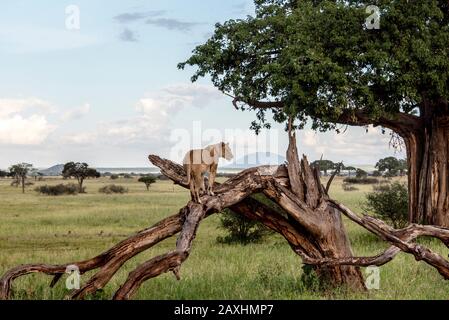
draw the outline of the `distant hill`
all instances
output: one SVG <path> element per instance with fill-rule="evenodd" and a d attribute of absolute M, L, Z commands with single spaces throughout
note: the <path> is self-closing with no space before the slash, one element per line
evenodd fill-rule
<path fill-rule="evenodd" d="M 225 168 L 229 168 L 244 169 L 256 166 L 267 165 L 278 165 L 282 164 L 286 162 L 286 158 L 278 154 L 274 154 L 269 152 L 265 153 L 265 152 L 256 153 L 250 154 L 242 158 L 237 159 L 230 164 L 225 166 Z"/>
<path fill-rule="evenodd" d="M 45 176 L 61 176 L 64 168 L 64 165 L 62 164 L 58 164 L 47 169 L 41 170 L 38 172 Z"/>

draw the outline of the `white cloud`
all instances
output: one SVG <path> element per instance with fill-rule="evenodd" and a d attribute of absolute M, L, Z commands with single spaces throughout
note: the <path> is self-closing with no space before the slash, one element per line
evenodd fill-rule
<path fill-rule="evenodd" d="M 24 99 L 0 99 L 0 144 L 9 145 L 37 145 L 42 143 L 55 128 L 55 126 L 49 123 L 46 118 L 47 114 L 54 112 L 54 108 L 49 102 L 36 98 L 26 98 Z"/>
<path fill-rule="evenodd" d="M 0 119 L 4 117 L 24 111 L 24 110 L 35 109 L 42 112 L 49 113 L 54 111 L 54 107 L 48 102 L 41 99 L 35 98 L 8 99 L 4 99 L 0 98 Z"/>
<path fill-rule="evenodd" d="M 90 104 L 86 103 L 84 105 L 74 109 L 68 111 L 63 114 L 62 119 L 63 121 L 67 121 L 80 119 L 89 113 L 91 109 Z"/>
<path fill-rule="evenodd" d="M 367 129 L 361 128 L 349 128 L 346 132 L 339 134 L 335 132 L 321 133 L 317 133 L 312 130 L 305 130 L 300 132 L 298 136 L 298 145 L 300 149 L 303 146 L 305 150 L 313 159 L 318 158 L 322 155 L 327 159 L 335 161 L 344 161 L 348 164 L 366 164 L 371 163 L 377 159 L 384 157 L 388 155 L 394 154 L 398 157 L 404 156 L 401 152 L 397 152 L 393 149 L 389 147 L 390 137 L 389 131 L 382 135 L 381 129 L 371 126 Z"/>
<path fill-rule="evenodd" d="M 162 143 L 166 145 L 171 144 L 169 139 L 171 120 L 177 113 L 188 107 L 196 107 L 201 108 L 206 106 L 222 97 L 220 93 L 214 87 L 195 84 L 179 84 L 166 87 L 159 90 L 147 93 L 136 103 L 135 108 L 137 115 L 126 119 L 108 122 L 98 123 L 97 128 L 91 132 L 80 135 L 77 133 L 69 134 L 63 137 L 63 140 L 68 143 L 80 144 L 91 143 L 107 143 L 112 145 L 143 144 L 147 145 L 156 144 L 158 145 Z"/>
<path fill-rule="evenodd" d="M 25 118 L 20 115 L 15 115 L 10 118 L 0 119 L 0 144 L 29 145 L 36 145 L 41 144 L 54 129 L 55 127 L 49 124 L 44 116 L 39 115 L 35 115 Z"/>

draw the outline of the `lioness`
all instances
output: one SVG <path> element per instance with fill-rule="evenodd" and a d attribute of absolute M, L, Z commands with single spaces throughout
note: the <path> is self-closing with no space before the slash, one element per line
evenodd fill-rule
<path fill-rule="evenodd" d="M 210 195 L 214 196 L 213 188 L 218 166 L 219 158 L 221 157 L 230 160 L 234 157 L 228 143 L 221 142 L 217 144 L 208 146 L 204 149 L 190 150 L 185 156 L 183 162 L 184 167 L 187 173 L 187 183 L 189 183 L 192 200 L 201 204 L 200 195 L 200 190 L 206 191 Z M 209 174 L 208 190 L 205 190 L 204 177 L 205 172 Z"/>

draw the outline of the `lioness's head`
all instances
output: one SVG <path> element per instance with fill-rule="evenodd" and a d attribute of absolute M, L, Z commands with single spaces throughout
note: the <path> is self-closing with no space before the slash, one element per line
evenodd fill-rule
<path fill-rule="evenodd" d="M 230 143 L 226 143 L 222 142 L 221 145 L 221 151 L 222 157 L 229 161 L 233 159 L 233 154 L 229 144 Z"/>

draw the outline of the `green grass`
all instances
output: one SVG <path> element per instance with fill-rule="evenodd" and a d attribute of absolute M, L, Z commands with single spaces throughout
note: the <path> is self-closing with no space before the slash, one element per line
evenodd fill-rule
<path fill-rule="evenodd" d="M 29 188 L 24 196 L 19 189 L 9 186 L 9 180 L 0 180 L 0 274 L 21 263 L 65 263 L 93 257 L 133 233 L 149 226 L 178 211 L 189 199 L 189 192 L 166 181 L 159 181 L 147 192 L 144 185 L 133 179 L 110 180 L 103 179 L 86 181 L 87 195 L 52 197 L 38 195 L 33 189 L 37 185 L 62 183 L 57 179 L 48 179 Z M 218 227 L 218 217 L 212 216 L 201 224 L 191 255 L 181 269 L 182 280 L 178 282 L 172 274 L 166 274 L 145 283 L 136 295 L 135 299 L 447 299 L 449 292 L 449 284 L 432 268 L 408 255 L 401 254 L 392 262 L 381 268 L 381 288 L 364 293 L 353 293 L 342 290 L 320 291 L 304 287 L 301 283 L 301 262 L 281 237 L 274 235 L 262 243 L 245 246 L 217 244 L 216 237 L 224 234 Z M 50 277 L 40 274 L 19 278 L 15 283 L 14 299 L 62 299 L 67 292 L 62 281 L 53 290 L 48 287 Z M 114 277 L 105 289 L 91 299 L 110 299 L 115 291 L 137 265 L 158 254 L 171 250 L 174 246 L 175 239 L 169 239 L 128 262 Z M 362 256 L 377 254 L 387 245 L 351 222 L 345 221 L 355 253 Z M 364 194 L 372 190 L 372 186 L 357 186 L 358 191 L 346 192 L 342 190 L 342 179 L 335 180 L 331 192 L 332 196 L 360 213 Z M 106 195 L 98 193 L 99 187 L 112 183 L 122 185 L 129 189 L 129 193 L 122 195 Z M 437 242 L 427 240 L 426 245 L 447 256 L 446 248 Z M 88 279 L 89 274 L 82 276 L 82 281 Z"/>

